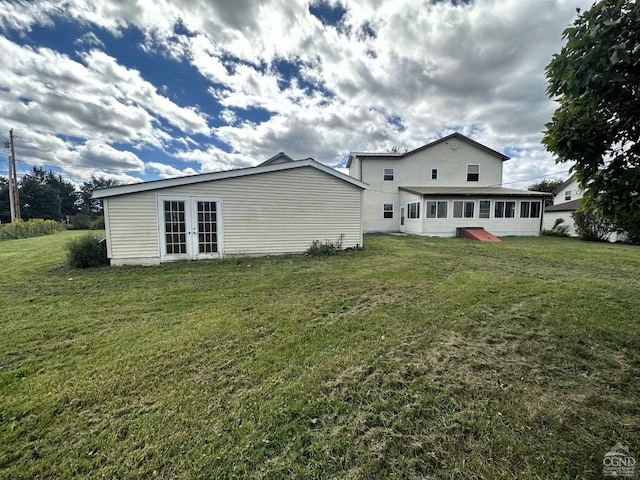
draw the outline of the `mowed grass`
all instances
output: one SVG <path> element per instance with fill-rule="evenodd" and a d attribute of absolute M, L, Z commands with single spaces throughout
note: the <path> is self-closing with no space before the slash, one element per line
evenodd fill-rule
<path fill-rule="evenodd" d="M 640 432 L 640 248 L 615 244 L 596 244 L 561 238 L 507 238 L 499 245 L 456 239 L 385 236 L 365 238 L 365 251 L 320 258 L 300 256 L 232 259 L 137 267 L 72 270 L 64 267 L 64 242 L 82 233 L 65 231 L 49 237 L 0 242 L 0 478 L 225 478 L 274 479 L 465 478 L 508 479 L 601 478 L 603 455 L 619 441 L 638 457 Z"/>

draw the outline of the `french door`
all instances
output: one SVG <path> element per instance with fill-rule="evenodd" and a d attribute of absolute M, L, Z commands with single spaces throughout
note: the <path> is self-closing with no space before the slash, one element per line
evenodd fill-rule
<path fill-rule="evenodd" d="M 158 202 L 161 260 L 165 261 L 187 259 L 218 258 L 222 256 L 222 198 L 205 197 L 158 196 Z"/>

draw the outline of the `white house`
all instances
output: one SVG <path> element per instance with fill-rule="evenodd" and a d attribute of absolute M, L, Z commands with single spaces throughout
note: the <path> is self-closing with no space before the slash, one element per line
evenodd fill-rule
<path fill-rule="evenodd" d="M 151 264 L 184 259 L 219 258 L 228 256 L 297 253 L 306 251 L 314 240 L 340 242 L 343 248 L 362 245 L 363 233 L 361 222 L 362 193 L 367 187 L 365 183 L 310 159 L 294 161 L 282 153 L 255 167 L 99 189 L 93 192 L 93 197 L 103 199 L 108 257 L 112 265 L 133 264 Z"/>
<path fill-rule="evenodd" d="M 502 188 L 503 162 L 509 160 L 507 156 L 489 148 L 459 133 L 455 133 L 406 153 L 351 153 L 347 165 L 350 175 L 368 184 L 369 188 L 363 194 L 363 228 L 365 232 L 390 232 L 397 231 L 430 236 L 455 236 L 464 228 L 480 227 L 497 236 L 518 235 L 539 235 L 541 230 L 543 201 L 547 193 Z"/>
<path fill-rule="evenodd" d="M 571 176 L 563 183 L 556 188 L 552 193 L 554 196 L 554 204 L 545 208 L 543 227 L 544 230 L 551 230 L 559 219 L 563 220 L 561 224 L 568 227 L 567 234 L 573 237 L 579 236 L 572 215 L 576 210 L 582 206 L 582 199 L 584 195 L 584 191 L 575 178 L 575 176 Z M 624 241 L 627 236 L 623 233 L 612 232 L 608 238 L 609 242 Z"/>
<path fill-rule="evenodd" d="M 571 236 L 577 236 L 572 215 L 581 205 L 581 200 L 583 197 L 583 191 L 580 187 L 577 180 L 572 176 L 560 185 L 553 191 L 554 199 L 553 205 L 545 208 L 543 227 L 544 230 L 551 230 L 559 219 L 563 219 L 562 224 L 568 227 L 567 234 Z"/>

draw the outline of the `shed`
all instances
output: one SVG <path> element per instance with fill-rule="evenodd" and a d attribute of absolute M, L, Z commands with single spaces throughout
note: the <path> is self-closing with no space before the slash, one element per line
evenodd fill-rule
<path fill-rule="evenodd" d="M 367 187 L 365 183 L 335 170 L 312 159 L 292 160 L 280 156 L 276 162 L 267 162 L 254 167 L 98 189 L 93 192 L 93 198 L 103 199 L 108 256 L 112 265 L 137 264 L 158 264 L 162 262 L 239 256 L 301 253 L 307 250 L 314 240 L 340 242 L 343 248 L 362 245 L 363 233 L 361 221 L 362 193 Z"/>

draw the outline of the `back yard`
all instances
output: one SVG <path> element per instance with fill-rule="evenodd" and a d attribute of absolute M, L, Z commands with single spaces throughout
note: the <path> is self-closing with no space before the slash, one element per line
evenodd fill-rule
<path fill-rule="evenodd" d="M 0 242 L 0 477 L 13 478 L 327 478 L 346 479 L 391 478 L 600 478 L 604 454 L 619 441 L 640 458 L 640 247 L 588 243 L 566 238 L 509 238 L 497 245 L 464 240 L 390 236 L 366 238 L 364 251 L 323 258 L 297 257 L 234 259 L 141 267 L 71 270 L 63 265 L 64 243 L 79 233 L 64 232 L 45 237 Z"/>

